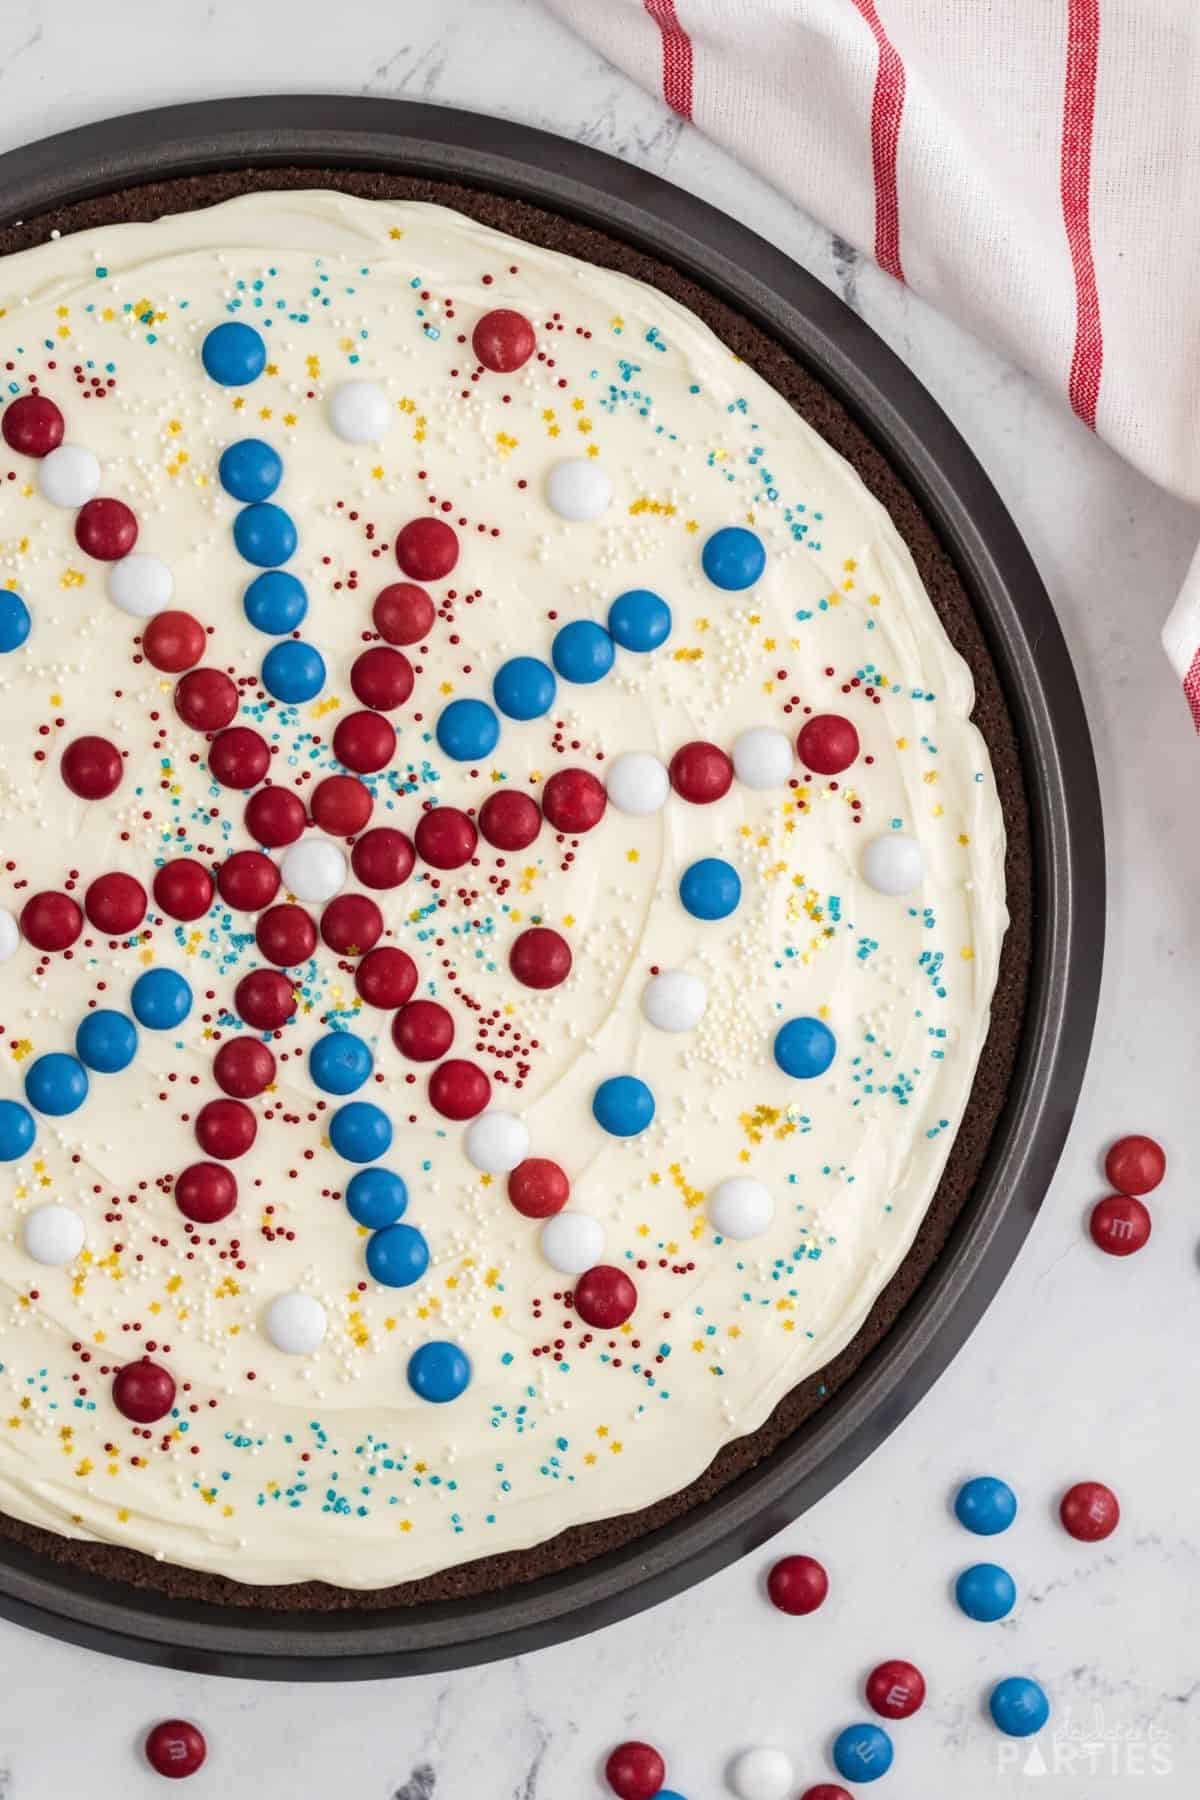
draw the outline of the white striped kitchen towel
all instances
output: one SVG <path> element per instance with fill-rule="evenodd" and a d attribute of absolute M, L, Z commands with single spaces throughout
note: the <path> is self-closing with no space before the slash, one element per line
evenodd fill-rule
<path fill-rule="evenodd" d="M 881 267 L 957 317 L 1064 393 L 1077 416 L 1159 484 L 1200 503 L 1200 0 L 545 0 L 548 7 L 682 115 L 718 139 L 851 243 L 872 250 Z M 1200 554 L 1162 633 L 1200 731 Z"/>

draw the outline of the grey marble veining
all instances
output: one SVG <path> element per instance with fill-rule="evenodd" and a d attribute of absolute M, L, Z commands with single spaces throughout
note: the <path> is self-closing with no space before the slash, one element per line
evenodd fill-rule
<path fill-rule="evenodd" d="M 1018 371 L 956 329 L 634 87 L 543 15 L 535 0 L 435 0 L 422 6 L 320 5 L 311 0 L 159 0 L 5 0 L 0 9 L 0 148 L 117 111 L 223 93 L 302 90 L 401 95 L 518 117 L 648 167 L 734 213 L 824 279 L 905 357 L 966 434 L 1013 511 L 1050 586 L 1085 692 L 1102 774 L 1110 852 L 1109 946 L 1096 1047 L 1075 1126 L 1043 1213 L 997 1302 L 946 1375 L 876 1455 L 779 1542 L 827 1561 L 834 1589 L 822 1612 L 799 1622 L 773 1613 L 758 1590 L 765 1557 L 736 1566 L 668 1604 L 593 1637 L 511 1663 L 422 1680 L 318 1688 L 223 1681 L 122 1664 L 0 1625 L 0 1800 L 117 1799 L 164 1791 L 138 1758 L 138 1736 L 154 1719 L 182 1713 L 208 1732 L 211 1762 L 187 1793 L 281 1800 L 341 1792 L 368 1800 L 602 1800 L 601 1758 L 616 1739 L 646 1735 L 668 1753 L 671 1784 L 691 1800 L 721 1795 L 728 1758 L 748 1742 L 779 1742 L 795 1756 L 798 1790 L 831 1776 L 826 1755 L 834 1730 L 862 1714 L 861 1677 L 882 1656 L 911 1656 L 930 1679 L 927 1707 L 895 1730 L 897 1765 L 880 1791 L 899 1800 L 1194 1795 L 1200 1788 L 1200 1535 L 1193 1371 L 1200 1316 L 1191 1081 L 1200 985 L 1200 835 L 1194 827 L 1199 747 L 1157 642 L 1159 625 L 1200 532 L 1200 518 L 1129 471 Z M 1173 1159 L 1148 1251 L 1129 1264 L 1102 1258 L 1085 1241 L 1081 1218 L 1102 1189 L 1099 1148 L 1126 1128 L 1160 1134 Z M 991 1548 L 1017 1575 L 1020 1604 L 999 1627 L 971 1625 L 949 1598 L 954 1575 L 989 1550 L 955 1526 L 947 1497 L 965 1474 L 1003 1473 L 1021 1493 L 1019 1523 Z M 992 1732 L 982 1698 L 1000 1675 L 1034 1672 L 1053 1696 L 1056 1745 L 1043 1733 L 1047 1772 Z M 1089 1475 L 1112 1483 L 1125 1506 L 1121 1531 L 1097 1549 L 1074 1544 L 1052 1512 L 1062 1487 Z"/>

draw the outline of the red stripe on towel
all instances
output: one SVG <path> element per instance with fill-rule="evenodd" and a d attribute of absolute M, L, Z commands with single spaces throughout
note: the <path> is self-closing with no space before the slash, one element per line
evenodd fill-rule
<path fill-rule="evenodd" d="M 686 120 L 691 120 L 693 103 L 693 52 L 690 38 L 679 22 L 674 0 L 644 0 L 645 10 L 659 27 L 662 40 L 662 84 L 665 101 Z"/>
<path fill-rule="evenodd" d="M 878 60 L 871 115 L 871 141 L 875 194 L 875 257 L 881 268 L 899 280 L 904 280 L 900 249 L 900 223 L 897 178 L 897 151 L 905 98 L 906 80 L 903 61 L 888 36 L 879 17 L 874 0 L 850 0 L 871 31 L 877 46 Z"/>
<path fill-rule="evenodd" d="M 1061 193 L 1064 223 L 1073 266 L 1076 297 L 1075 337 L 1069 379 L 1069 396 L 1072 407 L 1081 420 L 1094 431 L 1103 364 L 1103 337 L 1099 298 L 1090 232 L 1090 183 L 1100 27 L 1100 0 L 1068 0 L 1068 11 L 1061 164 Z"/>

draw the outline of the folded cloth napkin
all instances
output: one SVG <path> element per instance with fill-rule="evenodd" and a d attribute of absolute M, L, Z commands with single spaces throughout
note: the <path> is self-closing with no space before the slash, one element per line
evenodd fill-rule
<path fill-rule="evenodd" d="M 1157 483 L 1200 503 L 1200 0 L 545 0 L 549 9 L 849 242 L 872 250 L 878 263 L 1064 393 L 1075 413 Z M 1200 731 L 1200 554 L 1162 633 Z"/>

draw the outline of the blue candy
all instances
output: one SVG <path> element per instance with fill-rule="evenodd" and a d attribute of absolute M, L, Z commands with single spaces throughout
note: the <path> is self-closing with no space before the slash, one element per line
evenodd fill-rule
<path fill-rule="evenodd" d="M 236 548 L 245 560 L 258 567 L 272 568 L 284 563 L 295 553 L 298 542 L 297 528 L 290 515 L 272 502 L 262 502 L 246 506 L 234 517 L 233 532 Z"/>
<path fill-rule="evenodd" d="M 959 1575 L 955 1588 L 955 1597 L 960 1608 L 969 1618 L 981 1622 L 995 1622 L 1005 1617 L 1011 1612 L 1016 1600 L 1016 1588 L 1012 1576 L 1000 1566 L 990 1563 L 981 1563 L 968 1568 Z"/>
<path fill-rule="evenodd" d="M 576 620 L 560 629 L 552 641 L 552 659 L 554 668 L 563 679 L 579 684 L 594 684 L 608 674 L 613 665 L 615 654 L 612 638 L 604 627 L 590 620 Z"/>
<path fill-rule="evenodd" d="M 366 1259 L 368 1270 L 373 1279 L 382 1285 L 399 1288 L 409 1286 L 420 1280 L 428 1268 L 429 1252 L 427 1242 L 419 1230 L 404 1223 L 393 1223 L 374 1232 L 366 1246 Z"/>
<path fill-rule="evenodd" d="M 690 865 L 684 872 L 679 884 L 679 897 L 686 911 L 694 917 L 709 921 L 723 919 L 735 911 L 741 899 L 741 882 L 737 871 L 726 861 L 716 858 L 704 858 Z"/>
<path fill-rule="evenodd" d="M 1049 1702 L 1044 1691 L 1036 1681 L 1025 1677 L 1008 1677 L 996 1685 L 989 1698 L 989 1708 L 993 1721 L 999 1730 L 1010 1736 L 1023 1737 L 1035 1734 L 1046 1724 L 1050 1711 Z"/>
<path fill-rule="evenodd" d="M 1002 1480 L 992 1477 L 977 1477 L 966 1482 L 958 1491 L 954 1505 L 956 1516 L 962 1525 L 977 1535 L 994 1535 L 1004 1531 L 1012 1524 L 1017 1512 L 1017 1499 L 1012 1489 Z"/>
<path fill-rule="evenodd" d="M 313 646 L 302 641 L 288 638 L 270 647 L 260 667 L 263 685 L 273 698 L 287 704 L 299 704 L 315 698 L 325 685 L 326 667 L 320 652 Z"/>
<path fill-rule="evenodd" d="M 634 589 L 621 594 L 611 605 L 608 616 L 608 630 L 617 643 L 628 650 L 645 653 L 655 649 L 665 642 L 671 631 L 672 619 L 670 607 L 660 596 L 648 590 Z"/>
<path fill-rule="evenodd" d="M 305 588 L 295 576 L 283 570 L 273 569 L 262 573 L 249 583 L 243 596 L 243 605 L 248 620 L 257 629 L 271 636 L 284 636 L 299 626 L 308 611 L 308 600 Z"/>
<path fill-rule="evenodd" d="M 814 1017 L 802 1016 L 785 1022 L 776 1033 L 773 1045 L 774 1060 L 784 1073 L 796 1079 L 813 1079 L 825 1073 L 833 1062 L 837 1048 L 835 1035 L 824 1022 Z"/>
<path fill-rule="evenodd" d="M 476 699 L 466 698 L 450 702 L 442 711 L 436 725 L 437 742 L 444 753 L 457 761 L 472 762 L 487 757 L 495 747 L 499 738 L 499 722 L 495 712 L 486 702 Z"/>
<path fill-rule="evenodd" d="M 433 1341 L 420 1346 L 410 1357 L 407 1367 L 407 1378 L 410 1386 L 419 1397 L 436 1404 L 453 1401 L 465 1391 L 471 1379 L 471 1365 L 466 1355 L 457 1345 L 442 1341 Z"/>
<path fill-rule="evenodd" d="M 135 982 L 131 991 L 130 1003 L 137 1022 L 149 1029 L 167 1030 L 181 1023 L 192 1009 L 192 991 L 186 979 L 174 970 L 159 968 L 145 971 Z"/>
<path fill-rule="evenodd" d="M 766 560 L 765 548 L 755 533 L 743 527 L 725 527 L 712 534 L 704 544 L 701 561 L 704 573 L 715 586 L 724 590 L 741 591 L 753 585 L 762 575 Z"/>
<path fill-rule="evenodd" d="M 210 330 L 204 340 L 201 352 L 203 365 L 210 378 L 224 386 L 242 386 L 250 384 L 261 375 L 267 361 L 265 344 L 259 333 L 250 326 L 238 321 L 227 321 Z"/>
<path fill-rule="evenodd" d="M 357 1090 L 370 1076 L 373 1064 L 371 1049 L 363 1039 L 347 1031 L 334 1031 L 319 1039 L 309 1051 L 309 1072 L 314 1083 L 325 1092 L 339 1095 L 347 1095 Z"/>
<path fill-rule="evenodd" d="M 0 590 L 0 653 L 7 653 L 16 650 L 27 640 L 31 627 L 31 616 L 23 599 L 16 593 L 6 590 Z"/>
<path fill-rule="evenodd" d="M 615 1136 L 625 1138 L 637 1136 L 649 1126 L 655 1116 L 655 1101 L 651 1089 L 637 1077 L 618 1076 L 606 1080 L 597 1087 L 593 1096 L 592 1107 L 594 1116 L 603 1129 Z"/>
<path fill-rule="evenodd" d="M 868 1723 L 850 1725 L 839 1733 L 833 1744 L 832 1757 L 838 1773 L 846 1780 L 862 1783 L 872 1782 L 887 1773 L 893 1763 L 894 1749 L 890 1737 L 881 1727 Z"/>
<path fill-rule="evenodd" d="M 90 1013 L 82 1020 L 76 1032 L 75 1047 L 80 1060 L 90 1069 L 100 1073 L 117 1073 L 128 1067 L 136 1054 L 138 1040 L 135 1024 L 125 1014 L 112 1010 L 102 1009 Z"/>
<path fill-rule="evenodd" d="M 0 1161 L 13 1161 L 24 1155 L 32 1146 L 36 1133 L 35 1121 L 27 1108 L 18 1102 L 0 1098 Z"/>
<path fill-rule="evenodd" d="M 404 1215 L 408 1202 L 408 1191 L 402 1177 L 385 1168 L 377 1166 L 361 1170 L 350 1179 L 345 1196 L 347 1210 L 356 1223 L 376 1231 L 393 1224 Z"/>
<path fill-rule="evenodd" d="M 393 1132 L 390 1119 L 380 1108 L 369 1102 L 349 1102 L 334 1113 L 329 1124 L 329 1136 L 333 1149 L 349 1162 L 368 1163 L 386 1154 L 392 1143 Z"/>
<path fill-rule="evenodd" d="M 30 1105 L 38 1111 L 51 1116 L 64 1116 L 75 1112 L 87 1098 L 89 1084 L 86 1070 L 76 1057 L 63 1053 L 48 1053 L 38 1058 L 30 1067 L 25 1076 L 25 1093 Z"/>
<path fill-rule="evenodd" d="M 232 497 L 244 503 L 260 502 L 270 498 L 279 486 L 283 471 L 282 459 L 274 447 L 261 440 L 252 438 L 239 441 L 227 447 L 220 458 L 217 470 L 221 484 Z"/>
<path fill-rule="evenodd" d="M 506 716 L 518 720 L 531 720 L 545 715 L 553 705 L 557 689 L 554 673 L 548 665 L 534 657 L 517 657 L 505 662 L 498 671 L 493 681 L 493 694 L 496 705 Z"/>

